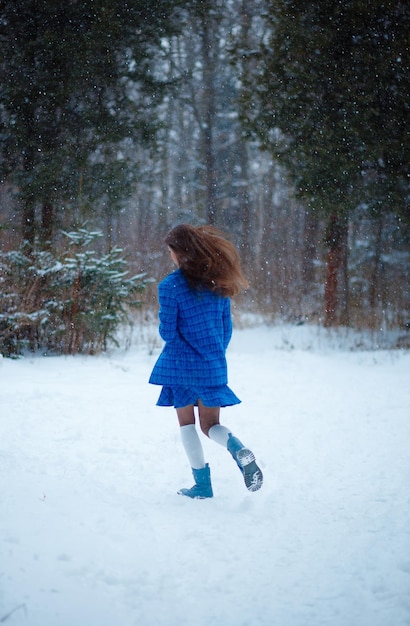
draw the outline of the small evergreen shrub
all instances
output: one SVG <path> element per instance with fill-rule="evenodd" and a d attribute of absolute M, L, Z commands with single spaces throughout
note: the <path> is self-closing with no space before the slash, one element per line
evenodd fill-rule
<path fill-rule="evenodd" d="M 130 277 L 121 249 L 115 248 L 103 256 L 98 256 L 91 246 L 96 239 L 102 237 L 102 232 L 80 229 L 76 231 L 63 233 L 68 242 L 67 251 L 59 257 L 48 251 L 36 250 L 29 257 L 23 249 L 0 254 L 0 352 L 5 356 L 17 355 L 28 349 L 33 351 L 40 350 L 57 354 L 96 353 L 107 348 L 109 342 L 117 343 L 115 335 L 120 326 L 130 322 L 132 309 L 141 305 L 140 295 L 150 280 L 146 278 L 146 274 L 140 274 Z"/>

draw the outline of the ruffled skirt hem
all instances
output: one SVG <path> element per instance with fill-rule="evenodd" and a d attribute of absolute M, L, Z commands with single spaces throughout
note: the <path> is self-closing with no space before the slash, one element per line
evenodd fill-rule
<path fill-rule="evenodd" d="M 173 406 L 177 409 L 191 404 L 197 406 L 199 398 L 206 407 L 224 407 L 239 404 L 241 401 L 227 385 L 221 385 L 223 386 L 204 388 L 188 388 L 164 386 L 161 391 L 159 398 L 157 402 L 157 406 Z"/>

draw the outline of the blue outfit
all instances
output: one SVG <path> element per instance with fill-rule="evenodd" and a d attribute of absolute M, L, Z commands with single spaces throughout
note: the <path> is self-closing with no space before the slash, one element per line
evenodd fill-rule
<path fill-rule="evenodd" d="M 225 353 L 232 334 L 232 324 L 229 298 L 223 297 L 207 289 L 199 290 L 192 289 L 188 284 L 181 270 L 178 269 L 166 277 L 158 286 L 160 333 L 165 345 L 152 371 L 149 382 L 163 386 L 157 405 L 181 407 L 197 403 L 199 398 L 205 406 L 227 406 L 241 402 L 227 385 L 227 366 Z"/>

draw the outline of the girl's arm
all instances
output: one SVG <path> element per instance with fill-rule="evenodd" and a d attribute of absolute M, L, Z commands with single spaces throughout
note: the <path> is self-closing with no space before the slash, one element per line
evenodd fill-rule
<path fill-rule="evenodd" d="M 223 314 L 224 339 L 224 345 L 225 351 L 229 344 L 232 334 L 232 321 L 230 307 L 230 302 L 229 298 L 226 298 L 225 303 Z"/>
<path fill-rule="evenodd" d="M 166 342 L 172 341 L 175 337 L 177 333 L 177 326 L 178 308 L 176 299 L 172 297 L 172 293 L 167 285 L 160 285 L 158 287 L 158 295 L 160 307 L 159 312 L 159 333 L 163 340 Z"/>

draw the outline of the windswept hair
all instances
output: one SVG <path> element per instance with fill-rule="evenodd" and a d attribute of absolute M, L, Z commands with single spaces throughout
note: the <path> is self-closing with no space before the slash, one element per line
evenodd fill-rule
<path fill-rule="evenodd" d="M 233 244 L 226 239 L 221 231 L 212 226 L 206 225 L 197 227 L 187 224 L 180 224 L 171 230 L 165 238 L 165 242 L 175 253 L 181 270 L 191 287 L 197 289 L 205 288 L 226 297 L 236 296 L 242 289 L 247 287 L 248 283 L 241 270 L 239 255 Z"/>

